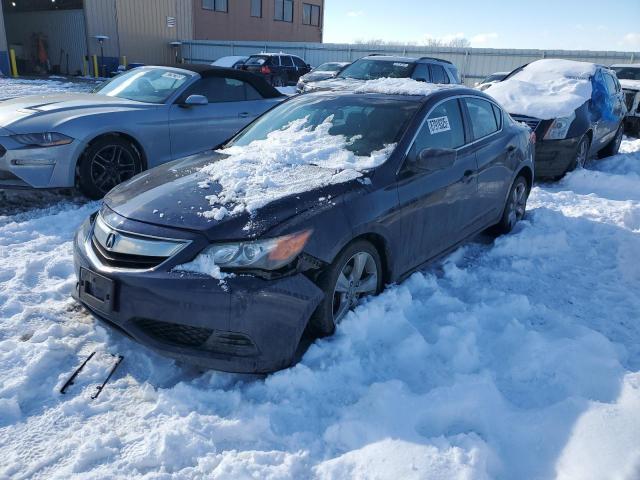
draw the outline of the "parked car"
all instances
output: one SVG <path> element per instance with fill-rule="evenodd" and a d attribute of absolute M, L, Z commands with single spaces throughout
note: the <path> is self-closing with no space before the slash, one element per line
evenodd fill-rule
<path fill-rule="evenodd" d="M 308 74 L 301 76 L 297 84 L 297 92 L 300 93 L 304 90 L 304 85 L 308 82 L 314 82 L 333 78 L 339 74 L 346 66 L 350 65 L 350 62 L 326 62 L 313 69 Z"/>
<path fill-rule="evenodd" d="M 218 59 L 211 64 L 213 66 L 229 68 L 241 69 L 244 64 L 249 57 L 247 56 L 225 56 Z"/>
<path fill-rule="evenodd" d="M 94 93 L 75 93 L 15 98 L 0 103 L 0 188 L 53 188 L 78 186 L 89 198 L 100 198 L 117 184 L 148 168 L 214 147 L 225 141 L 258 116 L 285 98 L 260 77 L 242 71 L 199 65 L 178 67 L 140 67 L 121 74 L 98 87 Z"/>
<path fill-rule="evenodd" d="M 244 65 L 243 69 L 250 72 L 264 76 L 271 85 L 278 87 L 290 85 L 296 85 L 300 77 L 311 71 L 311 66 L 306 63 L 300 58 L 296 56 L 282 53 L 262 53 L 257 55 L 251 55 Z"/>
<path fill-rule="evenodd" d="M 622 64 L 610 66 L 612 70 L 615 71 L 621 85 L 625 100 L 626 106 L 628 111 L 625 120 L 625 130 L 630 134 L 640 137 L 640 64 Z"/>
<path fill-rule="evenodd" d="M 578 167 L 583 167 L 595 156 L 600 158 L 617 154 L 624 134 L 622 122 L 626 112 L 622 91 L 615 72 L 603 66 L 591 63 L 554 59 L 543 59 L 523 66 L 513 71 L 506 79 L 487 88 L 486 93 L 494 97 L 516 120 L 527 124 L 537 135 L 536 156 L 536 173 L 539 178 L 557 178 Z"/>
<path fill-rule="evenodd" d="M 380 292 L 384 284 L 397 281 L 492 225 L 497 232 L 509 232 L 524 214 L 533 178 L 533 140 L 529 128 L 512 120 L 492 98 L 470 88 L 424 88 L 424 95 L 418 95 L 413 81 L 411 88 L 375 93 L 323 92 L 291 97 L 247 127 L 219 151 L 200 154 L 150 170 L 117 187 L 105 197 L 102 208 L 81 226 L 74 241 L 75 269 L 79 280 L 75 297 L 105 323 L 122 330 L 141 343 L 168 356 L 215 369 L 237 372 L 271 372 L 290 365 L 306 327 L 327 335 L 363 297 Z"/>
<path fill-rule="evenodd" d="M 485 91 L 488 88 L 494 84 L 504 80 L 510 72 L 497 72 L 489 75 L 479 82 L 475 83 L 475 88 L 481 91 Z"/>
<path fill-rule="evenodd" d="M 365 81 L 383 78 L 409 78 L 430 83 L 445 84 L 461 84 L 457 69 L 450 61 L 429 57 L 416 58 L 395 56 L 371 55 L 357 60 L 343 70 L 333 79 L 314 82 L 309 82 L 305 85 L 304 92 L 322 90 L 336 90 L 353 87 Z"/>

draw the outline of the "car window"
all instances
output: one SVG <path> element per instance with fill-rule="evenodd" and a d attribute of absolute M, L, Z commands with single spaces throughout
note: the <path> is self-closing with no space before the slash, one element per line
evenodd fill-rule
<path fill-rule="evenodd" d="M 430 65 L 432 82 L 438 84 L 446 84 L 450 83 L 447 75 L 443 67 L 439 65 L 432 64 Z"/>
<path fill-rule="evenodd" d="M 502 128 L 503 118 L 503 113 L 501 109 L 494 104 L 492 104 L 494 115 L 497 123 L 498 129 Z"/>
<path fill-rule="evenodd" d="M 280 60 L 282 66 L 291 67 L 294 65 L 292 60 L 290 56 L 282 56 L 281 55 Z"/>
<path fill-rule="evenodd" d="M 361 80 L 371 80 L 385 77 L 396 78 L 410 78 L 415 67 L 415 63 L 411 62 L 382 60 L 366 59 L 361 59 L 356 61 L 342 71 L 339 75 L 340 78 L 349 78 Z"/>
<path fill-rule="evenodd" d="M 300 68 L 306 68 L 306 64 L 303 60 L 298 57 L 294 57 L 296 56 L 290 58 L 294 59 L 293 60 L 296 66 Z"/>
<path fill-rule="evenodd" d="M 439 105 L 430 113 L 418 134 L 412 147 L 410 157 L 415 158 L 424 148 L 459 148 L 465 144 L 464 127 L 459 103 L 457 99 L 452 99 L 444 102 Z"/>
<path fill-rule="evenodd" d="M 420 63 L 418 64 L 417 64 L 413 74 L 413 78 L 418 80 L 422 80 L 428 82 L 430 82 L 431 77 L 429 71 L 428 64 Z"/>
<path fill-rule="evenodd" d="M 636 67 L 613 67 L 612 69 L 615 71 L 618 79 L 635 80 L 640 80 L 640 68 Z"/>
<path fill-rule="evenodd" d="M 151 103 L 163 103 L 187 82 L 193 77 L 189 74 L 173 70 L 159 68 L 140 68 L 129 71 L 117 76 L 105 83 L 101 85 L 93 92 L 102 95 L 127 99 L 135 101 Z"/>
<path fill-rule="evenodd" d="M 614 94 L 617 92 L 617 88 L 616 83 L 613 77 L 609 74 L 605 72 L 603 75 L 604 77 L 607 88 L 610 94 Z"/>
<path fill-rule="evenodd" d="M 183 97 L 183 101 L 190 95 L 202 95 L 206 97 L 210 103 L 237 102 L 262 98 L 258 92 L 250 85 L 243 81 L 231 78 L 217 77 L 208 77 L 200 80 L 190 87 Z"/>
<path fill-rule="evenodd" d="M 465 98 L 466 105 L 469 113 L 474 139 L 480 139 L 489 135 L 499 130 L 499 123 L 496 118 L 492 103 L 486 100 L 478 98 Z"/>
<path fill-rule="evenodd" d="M 264 56 L 252 56 L 244 63 L 247 65 L 256 65 L 260 66 L 265 64 L 269 58 L 270 57 Z"/>

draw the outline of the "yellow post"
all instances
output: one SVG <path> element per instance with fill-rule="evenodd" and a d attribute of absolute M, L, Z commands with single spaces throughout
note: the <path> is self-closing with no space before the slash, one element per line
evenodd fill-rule
<path fill-rule="evenodd" d="M 15 50 L 14 49 L 10 49 L 9 53 L 10 57 L 10 61 L 11 73 L 13 77 L 17 77 L 18 76 L 18 72 L 16 58 Z"/>
<path fill-rule="evenodd" d="M 92 57 L 93 61 L 93 65 L 94 73 L 95 78 L 98 78 L 99 76 L 98 64 L 97 55 L 93 55 Z"/>
<path fill-rule="evenodd" d="M 128 65 L 127 62 L 127 58 L 126 56 L 122 56 L 122 63 L 121 63 L 125 68 L 126 69 Z"/>
<path fill-rule="evenodd" d="M 87 56 L 83 56 L 82 61 L 83 59 L 83 76 L 87 77 L 88 75 L 88 65 Z"/>

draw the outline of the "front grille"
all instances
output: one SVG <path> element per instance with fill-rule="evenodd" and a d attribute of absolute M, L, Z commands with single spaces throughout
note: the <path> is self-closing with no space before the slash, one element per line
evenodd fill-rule
<path fill-rule="evenodd" d="M 192 347 L 196 348 L 201 346 L 206 342 L 213 332 L 211 329 L 176 324 L 146 319 L 138 319 L 136 324 L 145 334 L 161 342 L 177 346 Z"/>
<path fill-rule="evenodd" d="M 532 131 L 536 132 L 536 130 L 540 124 L 542 120 L 532 117 L 531 117 L 520 115 L 512 115 L 512 118 L 518 122 L 520 122 L 524 123 L 531 128 Z"/>
<path fill-rule="evenodd" d="M 94 252 L 102 264 L 115 268 L 138 269 L 148 269 L 156 267 L 164 261 L 167 257 L 155 257 L 135 255 L 119 253 L 111 251 L 107 251 L 96 239 L 93 235 L 90 242 Z"/>

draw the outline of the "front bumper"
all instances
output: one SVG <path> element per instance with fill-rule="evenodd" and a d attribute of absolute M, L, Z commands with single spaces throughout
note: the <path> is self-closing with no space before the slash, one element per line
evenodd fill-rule
<path fill-rule="evenodd" d="M 110 326 L 118 328 L 140 343 L 168 357 L 207 368 L 238 373 L 268 373 L 290 366 L 294 360 L 298 345 L 311 315 L 323 297 L 323 292 L 302 273 L 274 280 L 266 280 L 251 276 L 239 276 L 228 279 L 223 283 L 216 279 L 192 273 L 172 271 L 171 260 L 153 269 L 142 271 L 120 270 L 108 267 L 96 260 L 90 238 L 91 227 L 85 223 L 76 236 L 74 244 L 74 261 L 76 274 L 80 279 L 80 267 L 88 269 L 115 281 L 113 309 L 104 312 L 80 298 L 80 283 L 76 287 L 74 297 Z"/>
<path fill-rule="evenodd" d="M 79 142 L 75 141 L 67 145 L 42 148 L 26 148 L 16 143 L 6 136 L 0 136 L 0 188 L 51 188 L 72 187 L 74 183 L 75 161 L 78 155 Z"/>
<path fill-rule="evenodd" d="M 552 178 L 561 176 L 570 168 L 576 157 L 577 149 L 580 137 L 558 140 L 538 140 L 536 143 L 535 166 L 535 174 L 536 178 Z"/>

